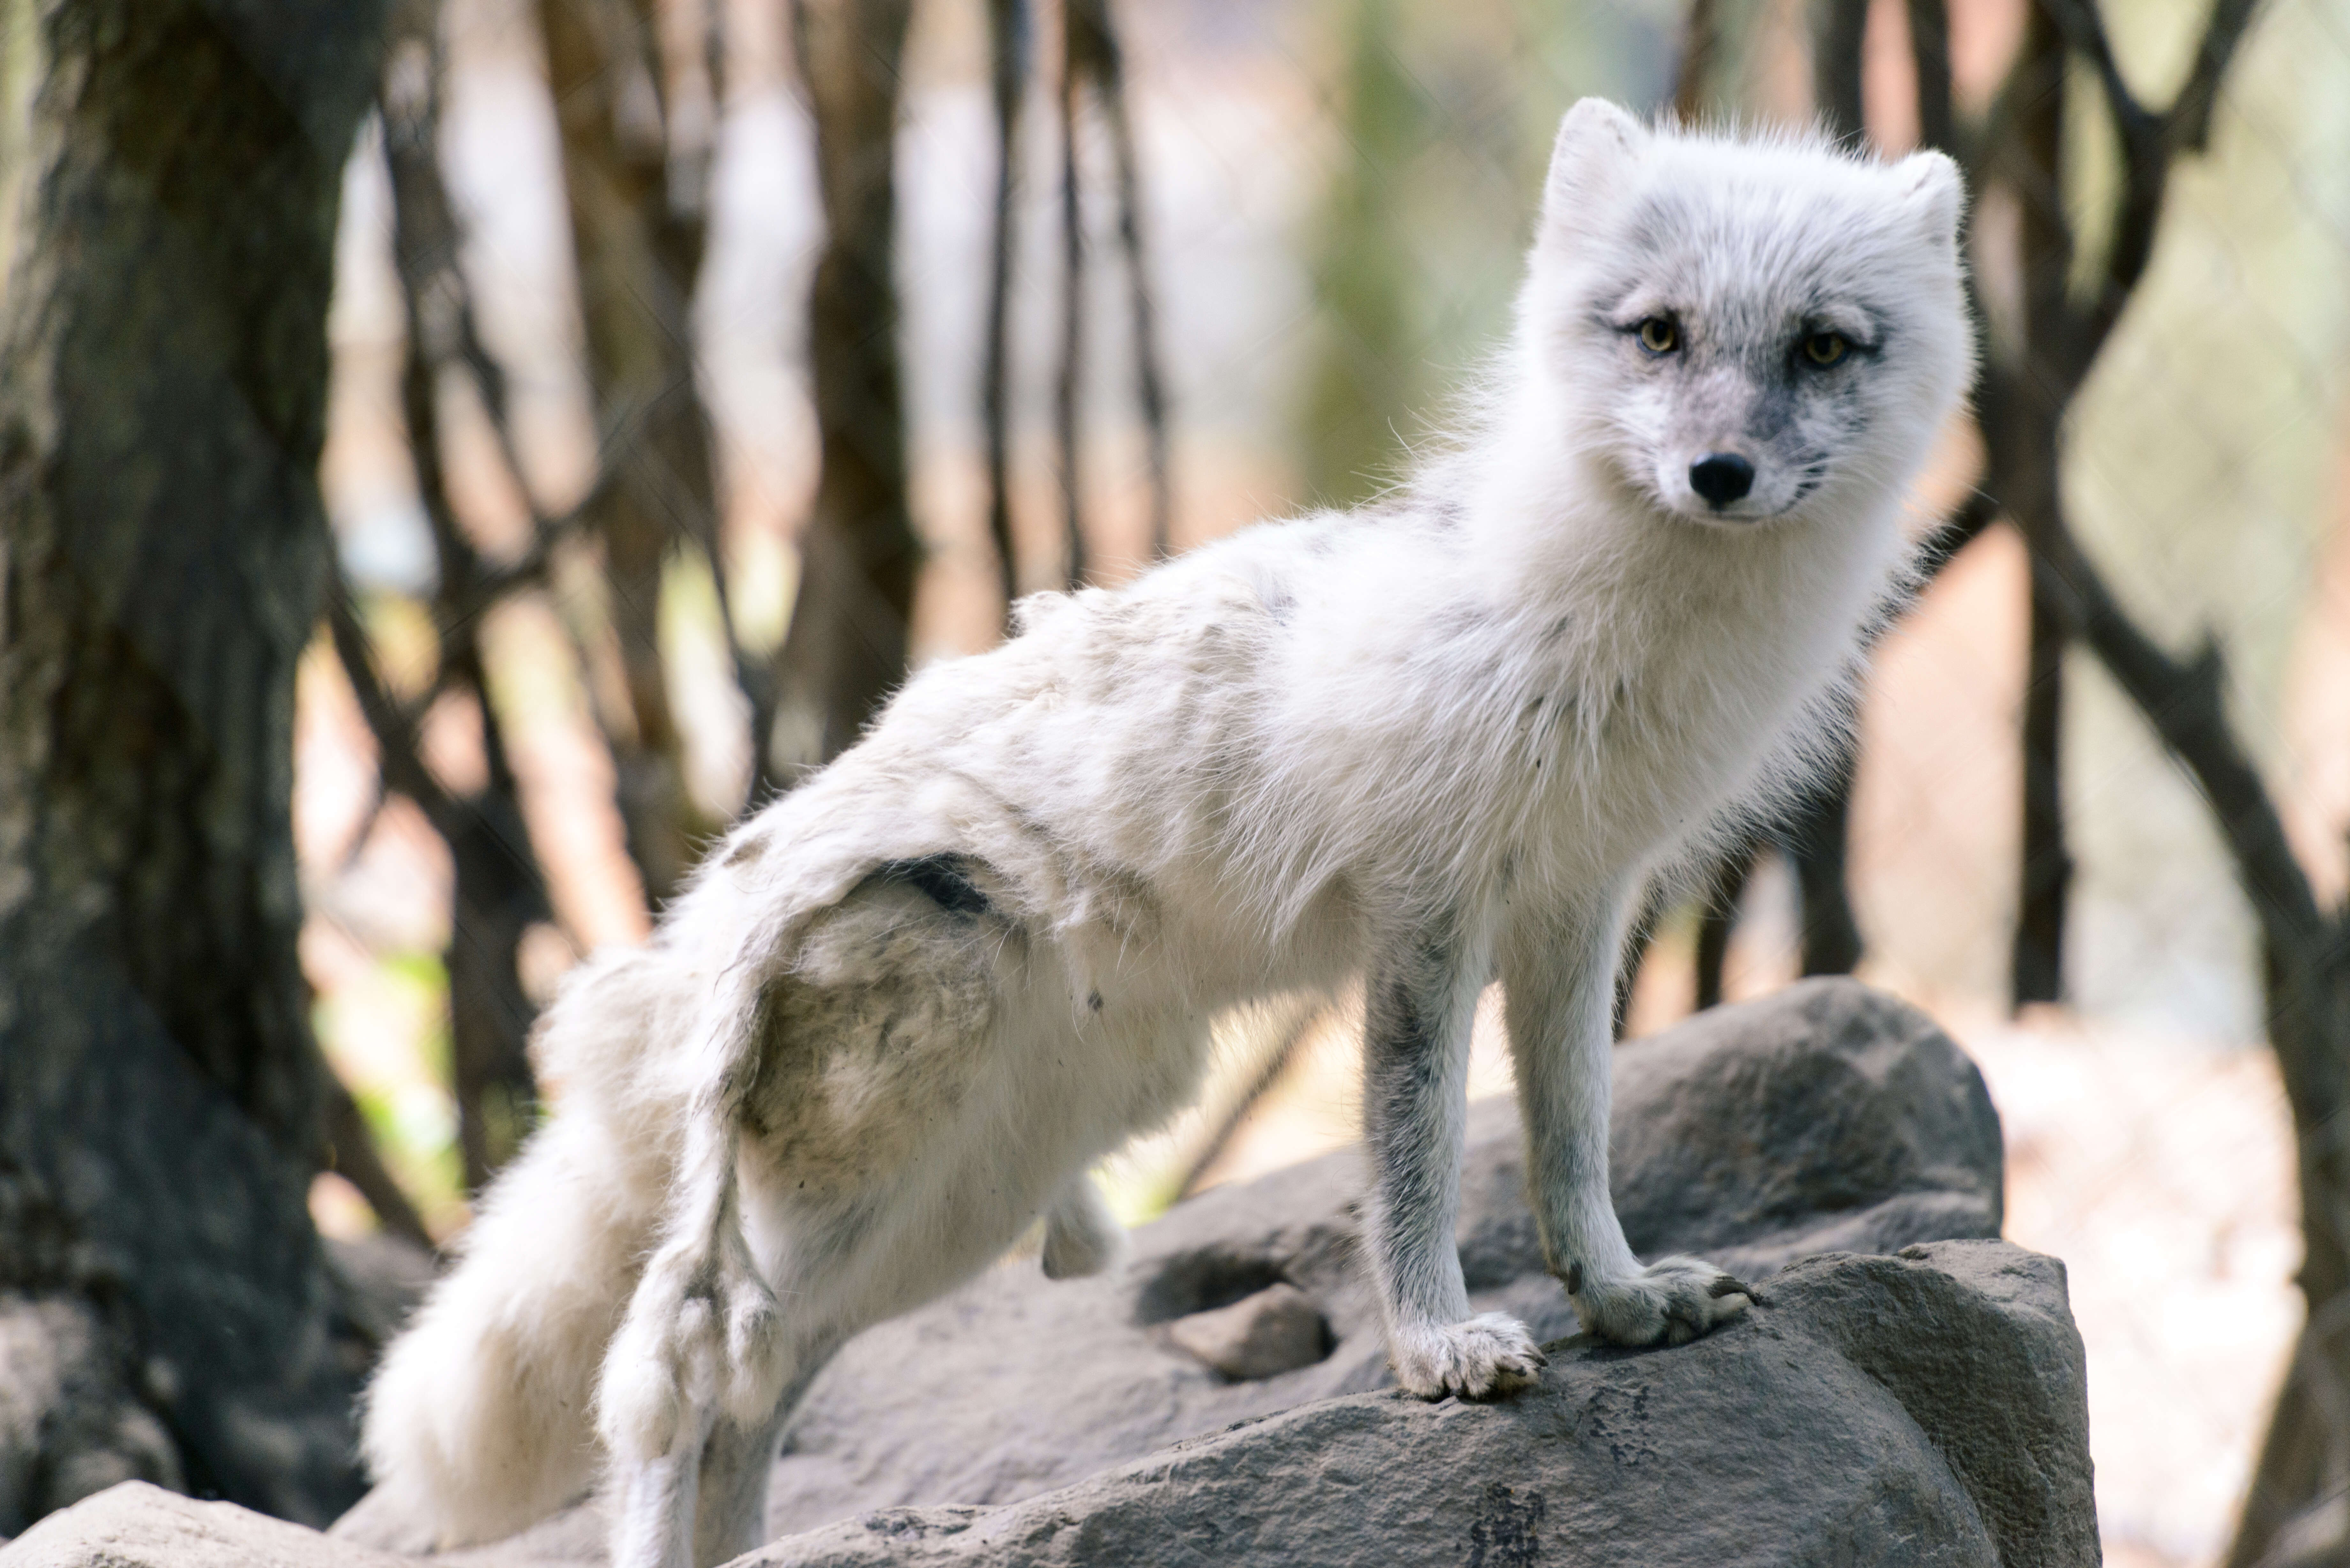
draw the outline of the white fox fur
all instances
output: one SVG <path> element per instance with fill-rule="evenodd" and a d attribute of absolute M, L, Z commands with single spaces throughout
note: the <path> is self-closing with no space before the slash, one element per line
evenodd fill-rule
<path fill-rule="evenodd" d="M 1593 99 L 1562 124 L 1512 340 L 1466 435 L 1380 505 L 1245 531 L 1111 590 L 1029 599 L 1007 645 L 920 672 L 852 751 L 730 834 L 641 949 L 601 954 L 567 982 L 536 1041 L 560 1108 L 488 1195 L 458 1264 L 389 1354 L 369 1396 L 364 1448 L 379 1482 L 448 1545 L 510 1532 L 606 1478 L 619 1568 L 712 1563 L 756 1544 L 767 1469 L 790 1401 L 841 1339 L 965 1281 L 1045 1215 L 1048 1272 L 1100 1269 L 1119 1240 L 1085 1172 L 1193 1092 L 1212 1015 L 1251 997 L 1365 980 L 1368 1245 L 1399 1382 L 1419 1396 L 1494 1397 L 1535 1376 L 1543 1356 L 1518 1322 L 1470 1311 L 1453 1244 L 1467 1038 L 1479 991 L 1503 981 L 1543 1246 L 1589 1331 L 1636 1345 L 1700 1334 L 1748 1304 L 1743 1286 L 1691 1258 L 1643 1264 L 1627 1246 L 1607 1189 L 1610 989 L 1628 907 L 1646 878 L 1741 806 L 1782 792 L 1831 738 L 1866 626 L 1898 585 L 1905 490 L 1970 374 L 1956 239 L 1961 184 L 1939 154 L 1880 165 L 1811 141 L 1652 130 Z"/>

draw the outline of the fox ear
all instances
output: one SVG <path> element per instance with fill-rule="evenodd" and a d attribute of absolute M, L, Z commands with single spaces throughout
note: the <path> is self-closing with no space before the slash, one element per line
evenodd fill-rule
<path fill-rule="evenodd" d="M 1647 147 L 1651 134 L 1623 108 L 1603 99 L 1585 98 L 1573 106 L 1562 119 L 1545 182 L 1540 234 L 1544 240 L 1570 240 L 1585 225 Z"/>
<path fill-rule="evenodd" d="M 1909 155 L 1894 167 L 1893 172 L 1903 192 L 1905 203 L 1929 240 L 1955 251 L 1965 195 L 1963 177 L 1954 161 L 1939 151 L 1926 151 Z"/>

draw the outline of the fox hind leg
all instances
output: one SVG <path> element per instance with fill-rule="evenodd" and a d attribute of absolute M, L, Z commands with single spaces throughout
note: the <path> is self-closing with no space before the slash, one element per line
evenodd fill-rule
<path fill-rule="evenodd" d="M 736 962 L 702 1006 L 701 1059 L 661 1236 L 607 1356 L 598 1391 L 598 1425 L 612 1460 L 614 1568 L 678 1568 L 756 1532 L 772 1442 L 791 1398 L 840 1334 L 892 1314 L 983 1264 L 1018 1229 L 984 1250 L 993 1231 L 922 1220 L 924 1152 L 980 1072 L 1006 937 L 977 894 L 943 903 L 926 882 L 876 873 L 800 931 L 789 951 Z M 939 1255 L 935 1236 L 956 1235 L 951 1258 Z"/>
<path fill-rule="evenodd" d="M 768 1484 L 783 1430 L 807 1387 L 831 1357 L 831 1343 L 802 1355 L 789 1384 L 764 1421 L 749 1425 L 721 1417 L 708 1438 L 701 1457 L 692 1557 L 697 1568 L 711 1568 L 765 1544 L 764 1520 Z"/>

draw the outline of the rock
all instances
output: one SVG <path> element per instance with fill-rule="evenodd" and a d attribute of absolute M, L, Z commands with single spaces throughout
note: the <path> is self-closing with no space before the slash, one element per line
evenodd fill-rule
<path fill-rule="evenodd" d="M 123 1381 L 121 1338 L 110 1332 L 82 1296 L 0 1294 L 0 1542 L 50 1512 L 127 1480 L 148 1480 L 176 1489 L 183 1484 L 177 1446 L 161 1420 Z"/>
<path fill-rule="evenodd" d="M 5 1554 L 5 1568 L 413 1568 L 412 1561 L 364 1548 L 225 1502 L 199 1501 L 135 1480 L 119 1485 L 67 1511 L 50 1515 L 10 1544 Z"/>
<path fill-rule="evenodd" d="M 1806 981 L 1764 1002 L 1721 1010 L 1617 1054 L 1613 1174 L 1628 1235 L 1643 1254 L 1697 1250 L 1758 1281 L 1764 1298 L 1744 1320 L 1687 1347 L 1630 1353 L 1573 1340 L 1573 1309 L 1539 1265 L 1513 1106 L 1473 1106 L 1459 1241 L 1477 1307 L 1513 1311 L 1555 1345 L 1542 1384 L 1500 1405 L 1425 1404 L 1390 1389 L 1376 1309 L 1355 1258 L 1358 1156 L 1339 1155 L 1200 1197 L 1136 1232 L 1132 1262 L 1103 1279 L 1051 1284 L 1029 1260 L 993 1270 L 946 1300 L 858 1337 L 811 1389 L 775 1469 L 764 1564 L 1316 1564 L 1606 1563 L 2066 1564 L 2095 1563 L 2080 1343 L 2066 1312 L 2062 1265 L 1992 1241 L 2001 1223 L 1998 1123 L 1974 1068 L 1922 1014 L 1851 981 Z M 504 1542 L 443 1558 L 476 1568 L 598 1562 L 601 1527 L 588 1504 Z M 126 1496 L 122 1488 L 47 1523 L 46 1564 L 146 1560 L 57 1553 L 74 1520 Z M 1320 1323 L 1308 1362 L 1293 1325 L 1287 1356 L 1242 1357 L 1278 1325 L 1304 1324 L 1300 1303 Z M 360 1509 L 338 1528 L 355 1554 L 317 1560 L 373 1568 L 355 1542 L 396 1526 Z"/>
<path fill-rule="evenodd" d="M 1329 1329 L 1321 1314 L 1303 1293 L 1284 1281 L 1226 1306 L 1176 1318 L 1166 1326 L 1171 1343 L 1231 1380 L 1263 1379 L 1315 1364 L 1329 1352 Z"/>
<path fill-rule="evenodd" d="M 1825 1568 L 1894 1563 L 1908 1568 L 2088 1568 L 2099 1560 L 2087 1454 L 2085 1364 L 2065 1305 L 2063 1265 L 2001 1241 L 1958 1241 L 1908 1247 L 1897 1258 L 1835 1252 L 1804 1260 L 1776 1277 L 1751 1314 L 1707 1338 L 1681 1347 L 1625 1352 L 1576 1338 L 1555 1344 L 1539 1384 L 1499 1404 L 1426 1403 L 1395 1390 L 1317 1401 L 1183 1442 L 1040 1496 L 997 1506 L 883 1507 L 783 1539 L 736 1562 L 735 1568 L 1081 1568 L 1129 1563 L 1186 1568 L 1528 1568 L 1536 1563 L 1640 1563 L 1645 1568 Z M 45 1521 L 5 1556 L 8 1568 L 385 1568 L 403 1561 L 220 1504 L 200 1504 L 132 1483 Z M 439 1560 L 484 1565 L 585 1561 L 577 1511 L 505 1544 Z"/>
<path fill-rule="evenodd" d="M 393 1234 L 382 1231 L 355 1239 L 325 1241 L 327 1259 L 341 1316 L 358 1338 L 378 1348 L 390 1338 L 428 1292 L 436 1276 L 438 1261 L 430 1251 Z"/>
<path fill-rule="evenodd" d="M 1193 1199 L 1135 1233 L 1131 1262 L 1109 1278 L 1052 1283 L 1030 1262 L 994 1269 L 951 1298 L 860 1335 L 816 1382 L 788 1434 L 770 1499 L 769 1529 L 778 1537 L 892 1505 L 1004 1503 L 1075 1482 L 1193 1437 L 1308 1403 L 1390 1386 L 1378 1308 L 1355 1257 L 1361 1158 L 1350 1150 Z M 1629 1241 L 1644 1257 L 1695 1251 L 1754 1281 L 1804 1255 L 1831 1250 L 1889 1252 L 1912 1242 L 1999 1234 L 2003 1156 L 1996 1116 L 1975 1067 L 1924 1013 L 1847 979 L 1804 981 L 1762 1002 L 1716 1010 L 1617 1054 L 1611 1173 Z M 1544 1272 L 1525 1189 L 1521 1135 L 1514 1105 L 1502 1098 L 1471 1106 L 1458 1244 L 1475 1307 L 1514 1313 L 1544 1341 L 1571 1335 L 1578 1327 L 1563 1289 Z M 1178 1348 L 1176 1325 L 1282 1283 L 1303 1293 L 1328 1324 L 1327 1355 L 1295 1370 L 1235 1381 Z"/>
<path fill-rule="evenodd" d="M 1898 1259 L 1829 1253 L 1789 1269 L 1748 1317 L 1689 1346 L 1627 1353 L 1575 1339 L 1555 1346 L 1539 1386 L 1501 1404 L 1425 1403 L 1397 1391 L 1319 1401 L 1182 1444 L 1046 1494 L 1006 1506 L 887 1508 L 774 1542 L 738 1568 L 1081 1568 L 1114 1563 L 1329 1568 L 1424 1564 L 1641 1563 L 1646 1568 L 1900 1563 L 1905 1568 L 2084 1568 L 2099 1561 L 2087 1456 L 2085 1362 L 2065 1307 L 2062 1264 L 1998 1241 L 1953 1241 L 1908 1249 Z"/>

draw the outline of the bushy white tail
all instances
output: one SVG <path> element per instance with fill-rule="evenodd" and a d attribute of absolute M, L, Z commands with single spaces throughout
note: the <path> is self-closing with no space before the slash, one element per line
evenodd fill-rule
<path fill-rule="evenodd" d="M 387 1353 L 367 1394 L 361 1447 L 372 1475 L 412 1526 L 441 1547 L 496 1539 L 533 1522 L 590 1490 L 601 1469 L 592 1407 L 598 1370 L 656 1233 L 671 1155 L 667 1140 L 610 1125 L 616 1106 L 598 1071 L 627 1056 L 659 1008 L 644 992 L 650 968 L 633 954 L 588 965 L 573 979 L 545 1023 L 540 1061 L 567 1079 L 563 1108 L 491 1187 L 462 1244 L 462 1258 Z"/>

